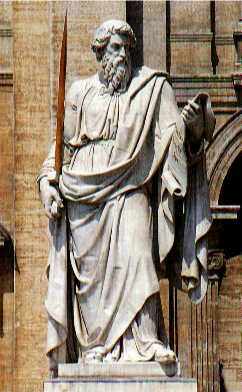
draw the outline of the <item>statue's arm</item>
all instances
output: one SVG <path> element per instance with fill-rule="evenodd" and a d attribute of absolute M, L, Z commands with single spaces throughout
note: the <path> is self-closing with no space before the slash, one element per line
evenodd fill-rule
<path fill-rule="evenodd" d="M 188 103 L 184 108 L 180 114 L 180 112 L 177 105 L 174 92 L 168 81 L 165 81 L 163 87 L 159 105 L 159 121 L 164 127 L 164 119 L 166 127 L 175 122 L 179 135 L 184 136 L 178 139 L 182 142 L 186 144 L 186 154 L 189 162 L 192 163 L 200 156 L 203 151 L 204 127 L 204 114 L 201 105 L 193 100 L 189 100 Z"/>
<path fill-rule="evenodd" d="M 45 209 L 46 215 L 50 218 L 59 217 L 64 206 L 57 184 L 52 180 L 56 178 L 55 167 L 55 138 L 51 144 L 51 146 L 48 155 L 45 160 L 41 169 L 37 182 L 41 201 Z M 80 82 L 74 82 L 66 96 L 65 107 L 64 133 L 63 138 L 63 146 L 62 155 L 63 165 L 69 164 L 74 150 L 69 146 L 69 141 L 74 136 L 76 128 L 77 107 L 76 103 L 76 99 Z"/>
<path fill-rule="evenodd" d="M 158 118 L 159 126 L 158 128 L 161 136 L 168 132 L 172 135 L 169 145 L 167 156 L 162 172 L 162 180 L 164 185 L 172 196 L 179 197 L 184 197 L 187 190 L 187 165 L 192 164 L 202 157 L 203 147 L 202 140 L 198 140 L 198 144 L 193 142 L 190 130 L 189 130 L 183 115 L 179 110 L 176 101 L 173 89 L 168 81 L 165 81 L 161 92 L 157 108 L 156 118 Z M 195 109 L 192 113 L 191 118 L 196 117 Z"/>
<path fill-rule="evenodd" d="M 188 104 L 183 108 L 181 115 L 186 126 L 186 136 L 187 154 L 190 162 L 196 160 L 196 157 L 200 156 L 203 150 L 204 123 L 203 114 L 201 106 L 197 103 L 191 100 L 188 100 Z"/>

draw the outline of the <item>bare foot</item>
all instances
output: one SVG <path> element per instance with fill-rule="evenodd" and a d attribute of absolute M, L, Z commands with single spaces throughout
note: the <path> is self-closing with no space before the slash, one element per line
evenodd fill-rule
<path fill-rule="evenodd" d="M 97 363 L 101 363 L 103 361 L 103 357 L 102 354 L 96 351 L 88 351 L 90 352 L 86 352 L 84 356 L 84 361 L 86 362 Z"/>
<path fill-rule="evenodd" d="M 160 363 L 175 363 L 177 360 L 175 353 L 168 347 L 165 347 L 161 345 L 157 347 L 155 355 L 155 361 L 159 362 Z"/>

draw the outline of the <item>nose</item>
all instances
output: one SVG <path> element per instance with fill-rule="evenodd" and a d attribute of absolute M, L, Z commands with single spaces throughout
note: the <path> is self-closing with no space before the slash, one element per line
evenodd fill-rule
<path fill-rule="evenodd" d="M 124 46 L 121 46 L 119 55 L 124 58 L 126 57 L 126 53 L 125 48 Z"/>

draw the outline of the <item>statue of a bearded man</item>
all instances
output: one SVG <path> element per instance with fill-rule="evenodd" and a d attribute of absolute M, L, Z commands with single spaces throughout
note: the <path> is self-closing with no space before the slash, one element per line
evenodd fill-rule
<path fill-rule="evenodd" d="M 63 149 L 63 165 L 58 187 L 53 185 L 50 180 L 54 171 L 54 143 L 43 165 L 38 181 L 41 199 L 49 219 L 49 232 L 51 244 L 48 271 L 49 284 L 46 305 L 49 317 L 48 334 L 48 353 L 51 369 L 56 369 L 59 362 L 74 362 L 79 360 L 99 362 L 106 361 L 155 361 L 167 363 L 176 361 L 176 357 L 165 341 L 159 341 L 157 329 L 157 296 L 159 285 L 153 258 L 153 213 L 151 199 L 155 197 L 157 201 L 158 230 L 157 239 L 161 263 L 165 260 L 175 241 L 174 202 L 176 198 L 184 198 L 185 222 L 182 256 L 174 260 L 174 273 L 180 273 L 181 288 L 187 291 L 193 302 L 200 302 L 206 293 L 207 278 L 206 269 L 206 237 L 211 221 L 203 147 L 203 138 L 212 133 L 215 123 L 208 96 L 190 101 L 180 114 L 176 104 L 173 91 L 165 73 L 144 66 L 133 70 L 131 59 L 136 40 L 131 27 L 123 21 L 111 20 L 102 24 L 96 33 L 91 47 L 101 65 L 101 72 L 87 79 L 75 81 L 66 97 Z M 151 196 L 152 188 L 150 184 L 156 172 L 157 194 Z"/>

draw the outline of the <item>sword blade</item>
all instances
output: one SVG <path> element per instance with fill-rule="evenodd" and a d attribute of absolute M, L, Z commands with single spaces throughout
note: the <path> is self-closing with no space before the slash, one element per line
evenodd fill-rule
<path fill-rule="evenodd" d="M 67 9 L 66 11 L 62 42 L 60 62 L 59 79 L 58 99 L 57 116 L 56 140 L 55 155 L 55 169 L 57 176 L 57 180 L 61 174 L 62 160 L 62 144 L 64 124 L 64 112 L 65 90 L 66 73 L 67 53 Z"/>

